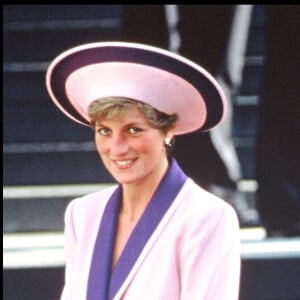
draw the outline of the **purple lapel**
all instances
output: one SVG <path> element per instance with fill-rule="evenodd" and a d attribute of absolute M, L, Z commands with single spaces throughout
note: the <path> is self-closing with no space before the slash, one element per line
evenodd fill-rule
<path fill-rule="evenodd" d="M 167 173 L 163 179 L 133 231 L 124 249 L 112 274 L 110 275 L 111 264 L 114 239 L 121 196 L 121 187 L 119 187 L 111 197 L 104 212 L 94 250 L 89 279 L 88 283 L 87 300 L 102 300 L 113 299 L 117 292 L 128 275 L 147 242 L 155 230 L 160 221 L 170 206 L 185 182 L 187 178 L 173 158 Z"/>
<path fill-rule="evenodd" d="M 113 250 L 114 239 L 120 204 L 122 189 L 119 185 L 115 192 L 111 196 L 105 208 L 98 233 L 94 248 L 90 271 L 89 275 L 87 291 L 87 300 L 107 300 L 108 286 L 110 277 L 111 269 L 111 265 Z"/>

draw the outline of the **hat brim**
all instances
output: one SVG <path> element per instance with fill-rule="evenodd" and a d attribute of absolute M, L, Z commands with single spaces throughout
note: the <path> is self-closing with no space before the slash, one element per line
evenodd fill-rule
<path fill-rule="evenodd" d="M 129 98 L 144 102 L 165 113 L 177 113 L 179 117 L 175 130 L 175 134 L 183 134 L 197 130 L 205 131 L 217 125 L 223 118 L 226 107 L 226 100 L 223 91 L 213 76 L 200 66 L 189 60 L 177 54 L 158 48 L 142 44 L 122 42 L 99 42 L 78 46 L 67 51 L 58 56 L 49 66 L 46 75 L 46 85 L 51 98 L 61 111 L 73 120 L 85 125 L 89 125 L 88 107 L 90 103 L 97 99 L 116 96 Z"/>

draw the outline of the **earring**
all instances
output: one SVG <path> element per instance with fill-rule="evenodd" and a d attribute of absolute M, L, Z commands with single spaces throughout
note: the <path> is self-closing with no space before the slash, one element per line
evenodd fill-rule
<path fill-rule="evenodd" d="M 170 150 L 172 148 L 172 144 L 171 143 L 170 138 L 166 137 L 165 140 L 165 146 L 167 150 Z"/>

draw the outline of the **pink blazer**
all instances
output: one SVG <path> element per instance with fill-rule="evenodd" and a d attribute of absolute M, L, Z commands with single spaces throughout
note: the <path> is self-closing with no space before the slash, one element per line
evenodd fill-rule
<path fill-rule="evenodd" d="M 222 200 L 202 189 L 189 178 L 183 184 L 179 192 L 170 205 L 147 240 L 143 248 L 133 261 L 131 266 L 115 291 L 112 299 L 142 300 L 196 300 L 234 300 L 238 299 L 240 271 L 240 245 L 238 220 L 235 212 L 231 206 Z M 118 187 L 114 186 L 86 196 L 71 201 L 65 213 L 65 246 L 67 258 L 65 276 L 65 285 L 62 293 L 61 300 L 82 300 L 87 299 L 88 281 L 93 259 L 93 254 L 101 220 L 108 202 Z M 113 236 L 107 236 L 103 238 L 113 241 Z M 99 256 L 101 261 L 101 252 Z"/>

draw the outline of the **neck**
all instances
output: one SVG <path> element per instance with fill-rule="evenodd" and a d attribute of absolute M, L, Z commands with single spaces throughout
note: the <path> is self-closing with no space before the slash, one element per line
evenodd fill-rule
<path fill-rule="evenodd" d="M 121 209 L 120 214 L 124 216 L 125 215 L 129 217 L 130 219 L 134 220 L 140 217 L 143 212 L 148 204 L 161 181 L 165 174 L 168 168 L 168 162 L 167 159 L 158 172 L 153 176 L 148 176 L 148 178 L 142 182 L 130 184 L 123 184 L 123 192 L 122 205 Z"/>

